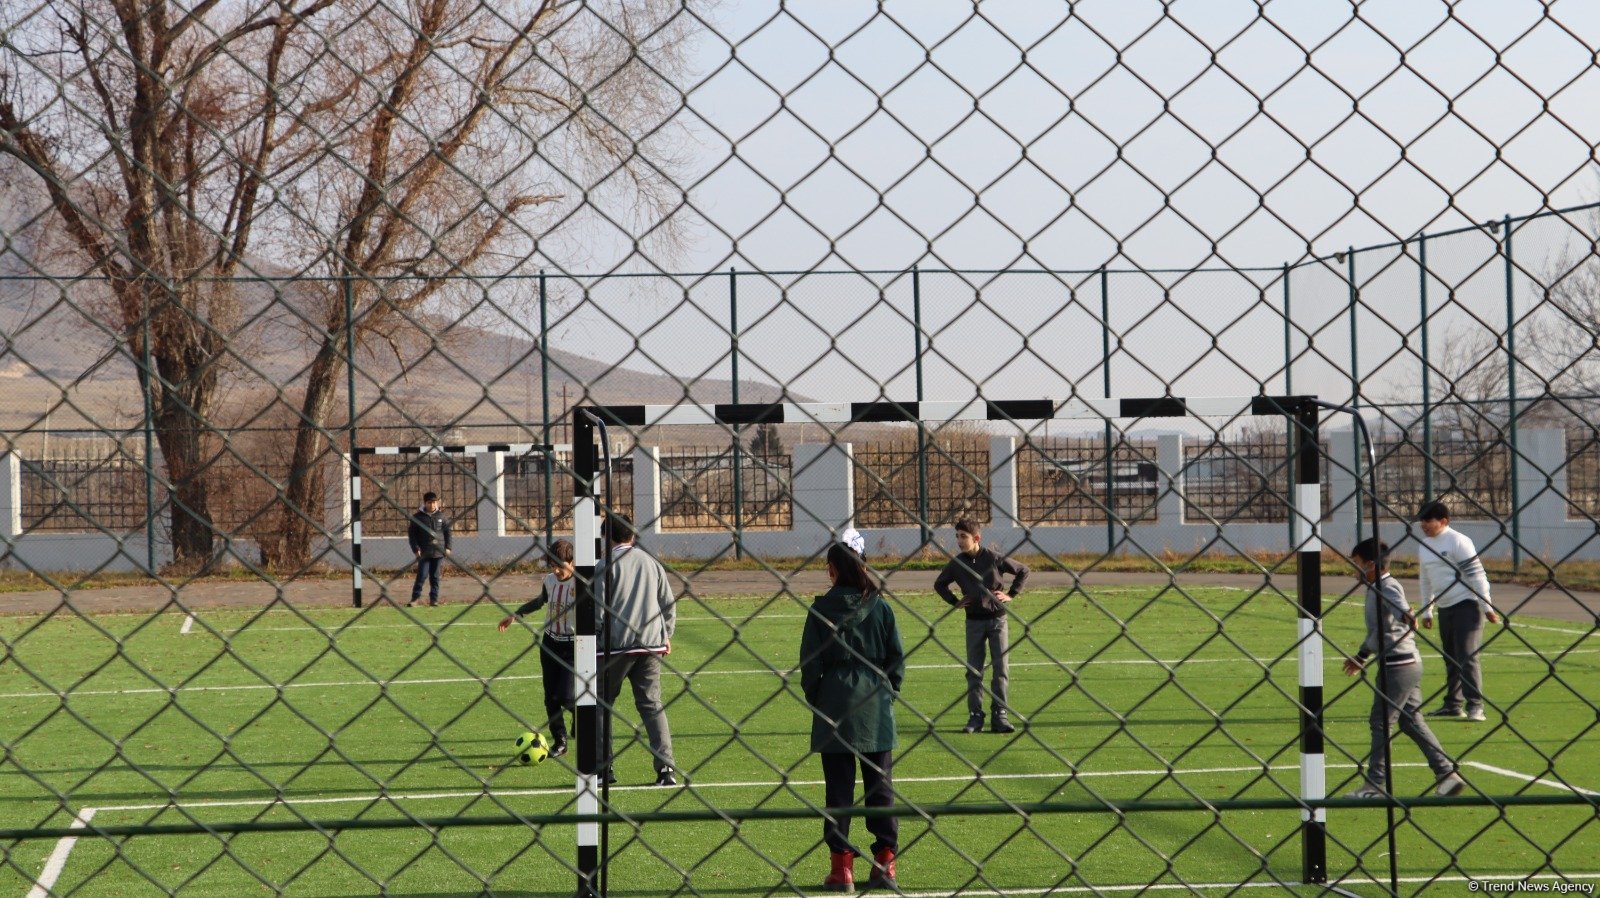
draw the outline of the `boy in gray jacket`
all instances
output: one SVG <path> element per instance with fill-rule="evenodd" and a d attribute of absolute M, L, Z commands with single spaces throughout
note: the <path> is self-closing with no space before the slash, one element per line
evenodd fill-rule
<path fill-rule="evenodd" d="M 1435 793 L 1444 797 L 1460 793 L 1467 785 L 1455 771 L 1455 764 L 1445 753 L 1421 713 L 1422 660 L 1414 645 L 1415 621 L 1402 587 L 1388 572 L 1389 546 L 1373 536 L 1358 543 L 1351 552 L 1366 588 L 1365 614 L 1366 636 L 1357 656 L 1344 660 L 1343 669 L 1348 676 L 1358 676 L 1369 658 L 1381 656 L 1383 686 L 1374 695 L 1371 717 L 1371 751 L 1367 760 L 1365 784 L 1348 796 L 1352 798 L 1382 798 L 1388 795 L 1389 780 L 1388 735 L 1395 724 L 1418 745 L 1436 778 Z"/>
<path fill-rule="evenodd" d="M 604 602 L 602 586 L 610 590 L 611 603 L 605 617 L 607 624 L 599 649 L 603 654 L 603 696 L 606 707 L 614 710 L 624 678 L 632 684 L 635 705 L 649 739 L 654 760 L 656 786 L 670 787 L 677 785 L 670 728 L 661 693 L 661 657 L 670 653 L 676 620 L 675 599 L 666 571 L 656 559 L 635 547 L 635 535 L 630 521 L 620 513 L 610 512 L 604 522 L 612 547 L 610 558 L 602 559 L 596 568 L 596 599 Z M 602 773 L 608 782 L 616 782 L 611 766 L 611 745 L 606 745 Z"/>

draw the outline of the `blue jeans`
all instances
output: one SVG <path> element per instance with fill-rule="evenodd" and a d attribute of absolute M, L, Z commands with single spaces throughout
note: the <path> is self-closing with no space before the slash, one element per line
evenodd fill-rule
<path fill-rule="evenodd" d="M 442 558 L 432 558 L 422 557 L 417 559 L 417 568 L 410 601 L 415 602 L 420 598 L 425 576 L 429 585 L 430 593 L 429 602 L 436 605 L 439 599 L 440 581 L 440 573 Z"/>

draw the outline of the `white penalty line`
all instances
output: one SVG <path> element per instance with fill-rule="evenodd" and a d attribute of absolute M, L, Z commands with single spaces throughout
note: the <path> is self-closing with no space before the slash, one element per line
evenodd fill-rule
<path fill-rule="evenodd" d="M 444 800 L 449 799 L 572 796 L 571 788 L 541 788 L 503 791 L 480 790 L 387 795 L 348 796 L 287 800 L 283 798 L 151 803 L 82 808 L 72 824 L 73 829 L 83 828 L 96 813 L 201 809 L 210 808 L 246 807 L 269 809 L 274 807 L 295 808 L 303 806 L 357 803 Z M 896 777 L 898 783 L 975 782 L 996 780 L 1059 779 L 1065 784 L 1075 779 L 1128 776 L 1176 776 L 1247 772 L 1260 773 L 1263 766 L 1251 765 L 1181 770 L 1172 769 L 1004 774 L 984 774 L 981 770 L 974 773 L 944 776 Z M 46 898 L 59 877 L 78 838 L 66 837 L 58 842 L 28 898 Z M 690 789 L 734 788 L 817 787 L 825 785 L 824 780 L 787 780 L 758 782 L 688 783 Z M 658 791 L 655 785 L 611 786 L 613 791 Z M 1288 771 L 1298 769 L 1288 764 L 1266 769 Z M 1426 766 L 1420 763 L 1406 763 L 1396 767 Z M 1329 767 L 1351 767 L 1355 765 L 1335 764 Z"/>
<path fill-rule="evenodd" d="M 1342 879 L 1327 883 L 1304 883 L 1299 881 L 1270 879 L 1263 881 L 1235 882 L 1173 882 L 1138 884 L 1086 885 L 1059 885 L 1017 888 L 959 888 L 951 890 L 893 893 L 904 898 L 981 898 L 987 896 L 1006 898 L 1014 896 L 1047 895 L 1077 893 L 1111 893 L 1182 890 L 1186 892 L 1267 888 L 1313 888 L 1349 894 L 1344 888 L 1369 885 L 1384 886 L 1388 881 Z M 1540 880 L 1558 880 L 1564 882 L 1600 880 L 1600 871 L 1563 874 L 1513 874 L 1416 876 L 1398 877 L 1396 881 L 1403 883 L 1428 883 L 1451 882 L 1467 883 L 1492 881 L 1517 882 Z"/>
<path fill-rule="evenodd" d="M 49 856 L 41 873 L 26 898 L 47 898 L 54 894 L 53 890 L 78 839 L 75 835 L 60 838 Z M 82 808 L 69 825 L 70 829 L 84 829 L 99 809 L 95 808 Z"/>
<path fill-rule="evenodd" d="M 213 692 L 331 688 L 456 685 L 473 683 L 485 686 L 501 681 L 541 680 L 541 675 L 504 674 L 486 678 L 454 677 L 390 680 L 376 678 L 356 681 L 335 681 L 210 685 L 187 685 L 95 690 L 75 690 L 65 693 L 46 691 L 24 691 L 0 693 L 0 699 L 86 697 Z M 1079 673 L 1095 666 L 1135 666 L 1154 665 L 1170 669 L 1199 664 L 1259 665 L 1268 667 L 1296 663 L 1294 656 L 1267 660 L 1250 658 L 1155 659 L 1141 658 L 1096 659 L 1074 663 L 1051 661 L 1011 661 L 1011 668 L 1049 667 Z M 677 671 L 678 679 L 703 676 L 741 676 L 775 674 L 786 679 L 795 676 L 798 671 L 766 668 L 744 669 Z M 965 663 L 907 664 L 907 670 L 967 670 Z M 1483 655 L 1545 657 L 1544 652 L 1520 651 L 1484 652 Z M 1580 654 L 1600 654 L 1600 649 L 1560 651 L 1562 657 Z"/>
<path fill-rule="evenodd" d="M 444 800 L 448 799 L 568 796 L 573 794 L 572 787 L 550 787 L 533 789 L 451 791 L 287 799 L 283 798 L 207 800 L 180 803 L 175 801 L 105 806 L 84 809 L 89 813 L 240 807 L 287 808 L 327 804 Z M 1081 779 L 1124 777 L 1170 776 L 1175 778 L 1225 774 L 1299 771 L 1299 764 L 1240 765 L 1194 768 L 1159 768 L 1119 770 L 1065 771 L 995 774 L 977 770 L 963 774 L 895 777 L 895 782 L 901 784 L 926 784 L 952 782 L 977 783 L 1012 780 L 1059 780 L 1064 786 Z M 825 786 L 825 780 L 784 779 L 777 781 L 688 782 L 686 789 L 725 789 Z M 1466 765 L 1518 779 L 1535 780 L 1526 774 L 1468 761 Z M 659 792 L 661 787 L 642 784 L 629 786 L 613 785 L 612 791 Z M 1426 768 L 1425 762 L 1396 762 L 1392 766 L 1399 769 Z M 1332 762 L 1325 765 L 1329 769 L 1358 769 L 1359 765 L 1347 762 Z M 1539 781 L 1554 788 L 1568 790 L 1576 788 L 1553 782 Z"/>
<path fill-rule="evenodd" d="M 1534 624 L 1526 624 L 1519 622 L 1514 622 L 1508 625 L 1513 629 L 1526 629 L 1560 633 L 1571 636 L 1576 636 L 1582 639 L 1593 638 L 1600 635 L 1600 628 L 1592 628 L 1585 630 Z"/>
<path fill-rule="evenodd" d="M 69 828 L 82 830 L 97 813 L 237 807 L 272 808 L 335 804 L 483 798 L 570 796 L 573 792 L 568 787 L 496 791 L 486 790 L 405 794 L 349 796 L 287 800 L 283 798 L 132 804 L 80 809 Z M 1272 771 L 1288 772 L 1300 769 L 1297 765 L 1240 765 L 1224 767 L 1179 769 L 1163 768 L 1135 770 L 1002 774 L 985 774 L 980 770 L 965 774 L 895 778 L 900 783 L 979 782 L 999 780 L 1058 779 L 1065 785 L 1080 779 L 1134 776 L 1185 776 Z M 989 895 L 1026 895 L 1065 891 L 1125 891 L 1174 888 L 1234 888 L 1242 884 L 1144 884 L 975 891 L 960 891 L 954 894 Z M 27 898 L 48 898 L 79 838 L 68 836 L 59 840 Z M 762 781 L 686 784 L 689 789 L 731 788 L 818 787 L 826 784 L 821 780 L 785 780 L 780 782 Z M 1533 876 L 1415 877 L 1401 880 L 1410 882 L 1541 879 L 1579 879 L 1600 878 L 1600 873 L 1576 873 L 1560 876 L 1554 874 Z M 1467 765 L 1502 775 L 1590 795 L 1600 794 L 1485 764 L 1468 761 Z M 658 791 L 654 785 L 612 786 L 619 791 Z M 1330 769 L 1354 769 L 1359 765 L 1337 762 L 1326 765 Z M 1426 767 L 1423 762 L 1394 763 L 1395 768 Z M 906 893 L 934 898 L 951 892 Z M 1277 886 L 1277 882 L 1243 885 Z"/>
<path fill-rule="evenodd" d="M 1475 761 L 1467 760 L 1463 765 L 1499 775 L 1517 779 L 1559 790 L 1591 797 L 1600 797 L 1600 792 L 1573 786 L 1559 781 L 1526 774 L 1520 772 Z"/>
<path fill-rule="evenodd" d="M 435 792 L 392 795 L 387 794 L 287 800 L 282 798 L 199 801 L 179 804 L 175 802 L 104 806 L 92 809 L 101 812 L 115 812 L 230 807 L 297 807 L 301 805 L 435 800 L 463 798 L 493 798 L 567 796 L 574 794 L 571 787 L 494 791 L 490 790 Z M 977 770 L 961 774 L 893 778 L 896 784 L 916 784 L 954 782 L 980 783 L 990 781 L 1056 779 L 1067 785 L 1076 779 L 1140 776 L 1171 776 L 1175 777 L 1271 771 L 1290 772 L 1300 769 L 1297 765 L 1238 765 L 1206 768 L 1156 768 L 1136 770 L 1066 771 L 1031 773 L 992 774 Z M 731 788 L 820 787 L 826 785 L 824 780 L 785 779 L 780 781 L 689 782 L 687 789 Z M 659 792 L 661 788 L 653 785 L 612 786 L 611 791 Z M 1423 762 L 1403 762 L 1392 765 L 1398 768 L 1420 768 L 1428 766 Z M 1355 764 L 1339 762 L 1327 764 L 1327 768 L 1357 768 Z"/>
<path fill-rule="evenodd" d="M 1173 882 L 1138 884 L 1086 885 L 1059 885 L 1017 888 L 959 888 L 951 890 L 894 893 L 903 898 L 959 898 L 989 896 L 996 898 L 1010 898 L 1014 896 L 1046 895 L 1076 893 L 1113 893 L 1180 890 L 1188 892 L 1212 890 L 1233 890 L 1265 888 L 1314 888 L 1349 894 L 1343 888 L 1370 885 L 1384 886 L 1387 881 L 1378 881 L 1343 879 L 1327 883 L 1303 883 L 1298 880 L 1236 882 Z M 1413 876 L 1396 878 L 1401 883 L 1426 883 L 1453 882 L 1468 883 L 1493 881 L 1518 882 L 1540 880 L 1559 880 L 1564 882 L 1600 880 L 1600 871 L 1563 874 L 1512 874 Z"/>

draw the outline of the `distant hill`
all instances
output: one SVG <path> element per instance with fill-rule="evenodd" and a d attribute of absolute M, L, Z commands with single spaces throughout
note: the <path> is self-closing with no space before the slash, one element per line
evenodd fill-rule
<path fill-rule="evenodd" d="M 19 263 L 15 254 L 5 254 L 7 274 L 0 274 L 0 427 L 12 430 L 37 428 L 49 407 L 51 429 L 128 427 L 143 414 L 134 361 L 106 326 L 94 322 L 96 301 L 91 291 L 45 280 L 17 278 Z M 527 337 L 430 317 L 397 344 L 376 341 L 358 351 L 357 397 L 365 418 L 480 424 L 535 421 L 541 409 L 541 362 L 536 341 Z M 272 403 L 298 404 L 316 344 L 293 299 L 257 285 L 241 298 L 248 324 L 240 328 L 225 390 L 231 421 L 249 419 L 247 407 Z M 679 379 L 670 372 L 642 370 L 551 348 L 549 387 L 553 414 L 561 412 L 563 394 L 569 403 L 674 403 L 690 399 L 702 403 L 731 402 L 733 382 L 726 378 Z M 782 394 L 777 386 L 742 378 L 739 390 L 742 402 L 772 401 Z"/>

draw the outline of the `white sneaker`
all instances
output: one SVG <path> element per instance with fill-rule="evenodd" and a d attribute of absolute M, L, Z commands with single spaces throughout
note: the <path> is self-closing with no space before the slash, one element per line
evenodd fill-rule
<path fill-rule="evenodd" d="M 1466 788 L 1466 783 L 1457 773 L 1451 772 L 1440 778 L 1437 782 L 1435 790 L 1436 795 L 1447 797 L 1459 794 Z"/>
<path fill-rule="evenodd" d="M 1371 783 L 1367 783 L 1359 788 L 1347 794 L 1346 798 L 1361 799 L 1379 799 L 1388 797 L 1386 792 L 1381 788 Z"/>
<path fill-rule="evenodd" d="M 1486 721 L 1486 714 L 1482 707 L 1467 708 L 1466 717 L 1467 721 L 1482 722 Z"/>

